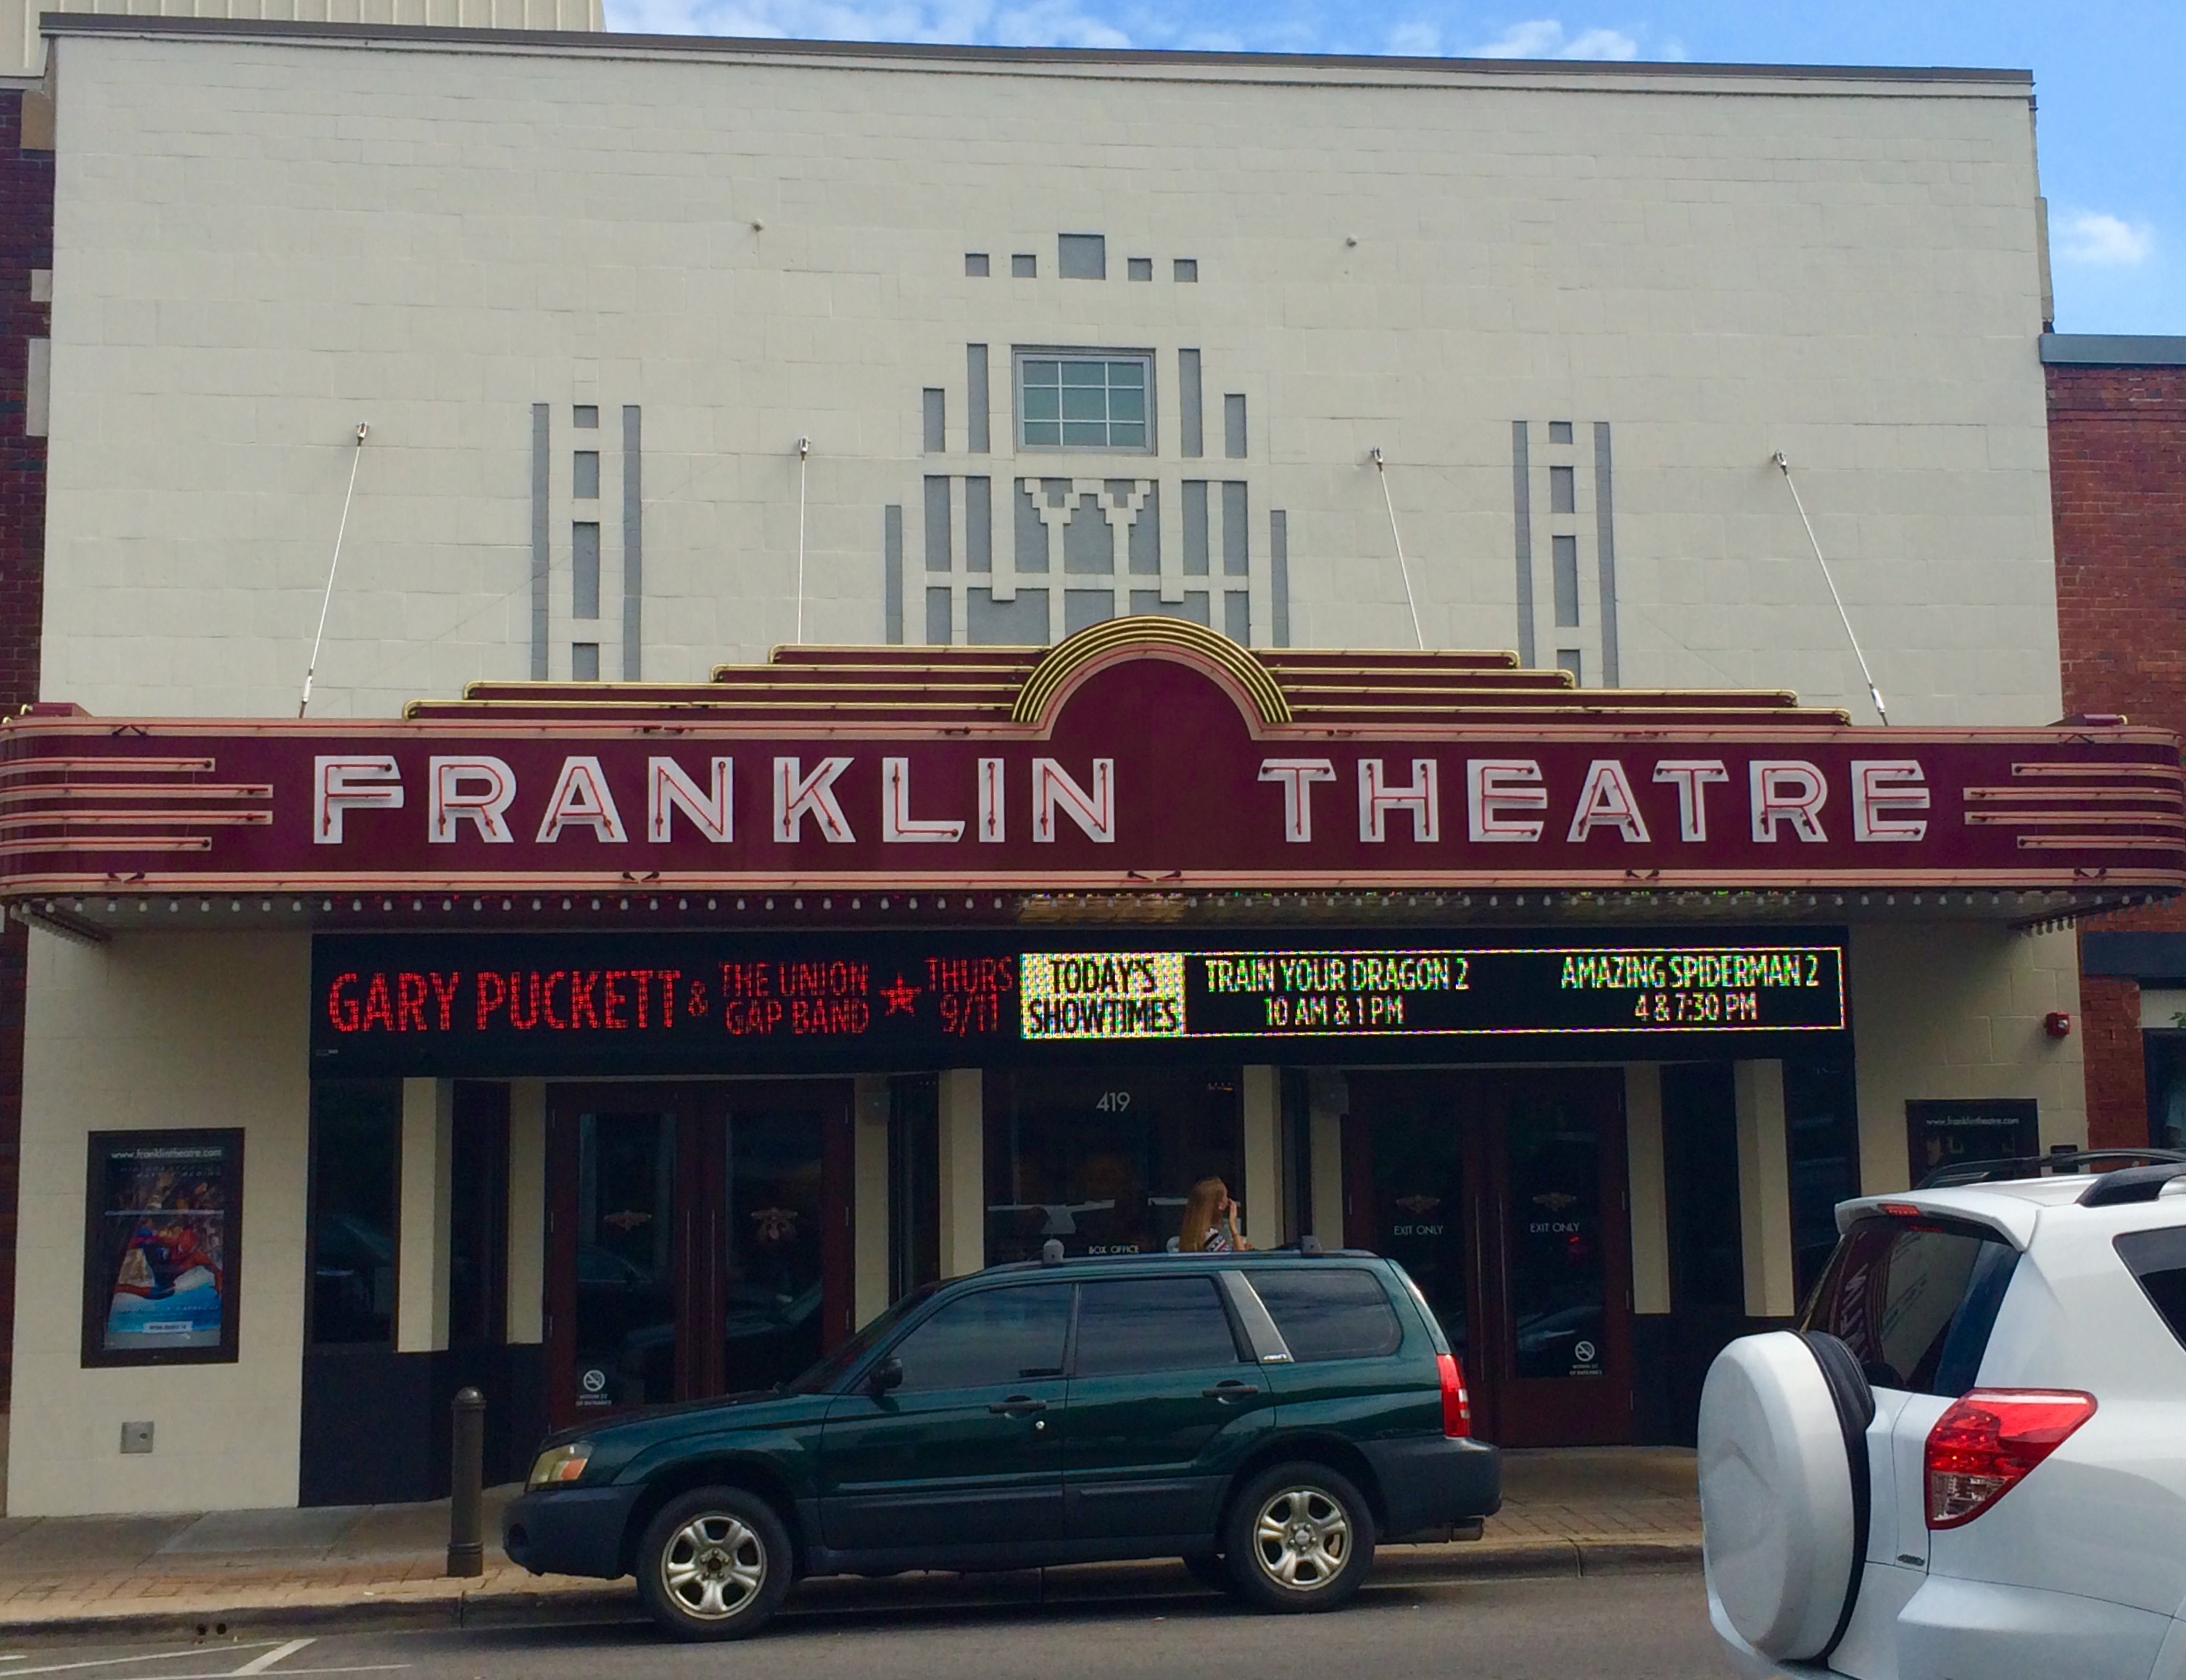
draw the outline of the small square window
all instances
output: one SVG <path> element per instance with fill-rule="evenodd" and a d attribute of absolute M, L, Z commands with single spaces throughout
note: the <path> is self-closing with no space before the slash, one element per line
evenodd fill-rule
<path fill-rule="evenodd" d="M 573 407 L 573 426 L 581 428 L 597 428 L 599 423 L 599 410 L 597 406 L 581 405 Z"/>
<path fill-rule="evenodd" d="M 1573 424 L 1568 421 L 1551 421 L 1549 425 L 1550 440 L 1551 444 L 1570 445 L 1573 440 Z"/>
<path fill-rule="evenodd" d="M 1016 361 L 1020 446 L 1028 449 L 1118 451 L 1152 453 L 1151 356 L 1082 352 L 1022 355 Z"/>
<path fill-rule="evenodd" d="M 1036 277 L 1037 271 L 1036 257 L 1031 254 L 1016 254 L 1012 256 L 1012 272 L 1013 277 L 1027 278 Z"/>
<path fill-rule="evenodd" d="M 964 260 L 965 273 L 967 277 L 987 277 L 989 274 L 989 255 L 984 252 L 966 253 Z"/>
<path fill-rule="evenodd" d="M 1181 283 L 1196 283 L 1198 279 L 1198 266 L 1196 259 L 1174 259 L 1173 277 L 1174 282 Z"/>
<path fill-rule="evenodd" d="M 574 453 L 572 495 L 575 499 L 591 500 L 598 498 L 600 480 L 600 453 L 596 451 L 580 451 Z"/>
<path fill-rule="evenodd" d="M 1105 237 L 1099 234 L 1059 234 L 1058 274 L 1061 278 L 1102 280 L 1106 278 Z"/>
<path fill-rule="evenodd" d="M 1152 276 L 1152 259 L 1146 257 L 1131 257 L 1127 260 L 1127 272 L 1129 280 L 1135 282 L 1150 282 Z"/>
<path fill-rule="evenodd" d="M 571 652 L 571 669 L 573 680 L 583 682 L 597 682 L 600 676 L 600 647 L 598 643 L 573 643 Z"/>

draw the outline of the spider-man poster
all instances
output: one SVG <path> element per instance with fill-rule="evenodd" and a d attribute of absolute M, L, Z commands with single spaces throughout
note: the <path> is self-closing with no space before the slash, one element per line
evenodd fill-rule
<path fill-rule="evenodd" d="M 106 1356 L 175 1354 L 187 1349 L 213 1357 L 233 1346 L 234 1218 L 237 1201 L 239 1137 L 137 1134 L 107 1134 L 94 1143 L 89 1291 L 92 1349 Z"/>

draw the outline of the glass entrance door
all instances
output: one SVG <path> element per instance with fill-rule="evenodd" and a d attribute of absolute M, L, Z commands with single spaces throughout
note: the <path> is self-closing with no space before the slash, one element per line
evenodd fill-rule
<path fill-rule="evenodd" d="M 610 1410 L 768 1386 L 795 1375 L 851 1330 L 849 1092 L 838 1082 L 757 1084 L 553 1086 L 550 1100 L 547 1355 L 550 1416 L 560 1425 Z"/>
<path fill-rule="evenodd" d="M 1354 1076 L 1345 1137 L 1346 1240 L 1395 1257 L 1417 1280 L 1466 1364 L 1481 1434 L 1512 1446 L 1617 1442 L 1631 1438 L 1632 1388 L 1621 1072 L 1561 1070 Z"/>
<path fill-rule="evenodd" d="M 1508 1076 L 1488 1087 L 1488 1111 L 1501 1115 L 1487 1138 L 1494 1193 L 1490 1212 L 1499 1225 L 1495 1296 L 1485 1304 L 1494 1330 L 1501 1439 L 1511 1445 L 1623 1442 L 1631 1439 L 1633 1405 L 1621 1071 Z"/>

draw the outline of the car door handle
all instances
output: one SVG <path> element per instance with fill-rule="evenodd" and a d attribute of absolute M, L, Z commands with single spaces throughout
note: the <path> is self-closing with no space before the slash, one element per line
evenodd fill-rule
<path fill-rule="evenodd" d="M 1202 1397 L 1225 1402 L 1235 1401 L 1258 1394 L 1260 1391 L 1256 1386 L 1235 1380 L 1226 1380 L 1219 1385 L 1202 1390 Z"/>
<path fill-rule="evenodd" d="M 988 1408 L 990 1413 L 1014 1416 L 1026 1415 L 1046 1410 L 1046 1402 L 1027 1396 L 1019 1395 L 1009 1397 L 1002 1401 L 990 1403 Z"/>

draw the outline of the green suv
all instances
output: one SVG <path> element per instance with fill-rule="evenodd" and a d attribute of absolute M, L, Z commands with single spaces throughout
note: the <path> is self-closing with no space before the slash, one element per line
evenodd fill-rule
<path fill-rule="evenodd" d="M 1400 1266 L 1363 1252 L 1323 1252 L 1311 1241 L 1272 1252 L 1060 1258 L 994 1268 L 908 1296 L 786 1387 L 629 1414 L 549 1437 L 504 1521 L 504 1549 L 530 1571 L 614 1578 L 634 1572 L 647 1609 L 670 1632 L 692 1639 L 737 1638 L 765 1624 L 798 1576 L 928 1568 L 974 1570 L 1180 1555 L 1198 1577 L 1268 1610 L 1333 1609 L 1359 1589 L 1379 1539 L 1472 1532 L 1501 1503 L 1498 1451 L 1471 1438 L 1464 1377 L 1428 1305 Z"/>

